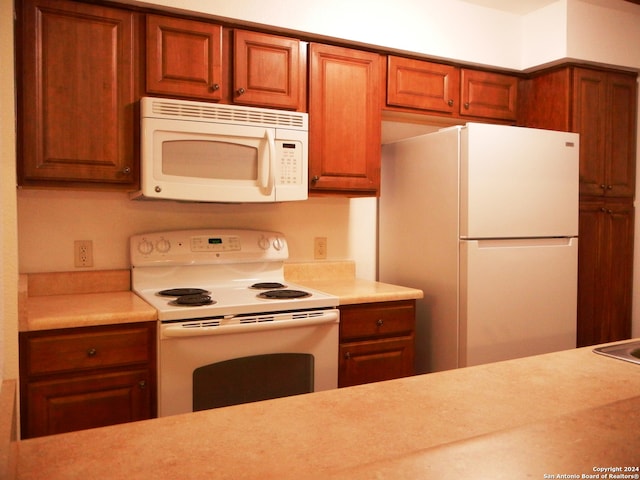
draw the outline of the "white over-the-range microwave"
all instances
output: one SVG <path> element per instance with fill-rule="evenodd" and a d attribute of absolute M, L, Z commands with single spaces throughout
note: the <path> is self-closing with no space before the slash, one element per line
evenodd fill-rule
<path fill-rule="evenodd" d="M 140 100 L 141 124 L 141 190 L 130 195 L 136 199 L 164 199 L 199 202 L 277 202 L 307 199 L 308 195 L 308 113 L 150 97 L 145 97 Z"/>

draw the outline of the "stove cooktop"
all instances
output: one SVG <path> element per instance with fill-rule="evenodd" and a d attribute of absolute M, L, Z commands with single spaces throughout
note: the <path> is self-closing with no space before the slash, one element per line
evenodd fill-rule
<path fill-rule="evenodd" d="M 191 295 L 201 295 L 205 300 L 204 304 L 199 304 L 195 302 L 181 304 L 177 300 L 179 296 L 160 295 L 158 289 L 150 289 L 138 291 L 133 288 L 136 293 L 158 311 L 158 316 L 160 321 L 182 320 L 221 316 L 228 316 L 308 309 L 338 307 L 338 298 L 332 295 L 302 286 L 287 283 L 287 288 L 267 290 L 252 289 L 250 285 L 234 287 L 209 285 L 205 287 L 180 287 L 192 289 L 197 288 L 210 293 L 200 293 Z M 290 292 L 302 292 L 294 295 Z M 264 292 L 271 292 L 267 297 Z M 206 301 L 210 297 L 210 302 Z"/>

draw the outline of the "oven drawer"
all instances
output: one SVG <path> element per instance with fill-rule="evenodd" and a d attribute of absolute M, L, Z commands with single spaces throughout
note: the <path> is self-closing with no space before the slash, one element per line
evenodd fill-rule
<path fill-rule="evenodd" d="M 31 332 L 27 334 L 21 347 L 25 349 L 23 356 L 28 375 L 34 375 L 127 365 L 148 362 L 153 343 L 155 339 L 152 334 L 152 330 L 145 326 L 128 325 L 113 327 L 93 327 L 62 330 L 58 333 L 46 332 Z"/>
<path fill-rule="evenodd" d="M 366 304 L 349 305 L 340 307 L 340 341 L 364 338 L 371 338 L 393 336 L 412 333 L 415 327 L 415 309 L 413 301 L 395 301 Z"/>

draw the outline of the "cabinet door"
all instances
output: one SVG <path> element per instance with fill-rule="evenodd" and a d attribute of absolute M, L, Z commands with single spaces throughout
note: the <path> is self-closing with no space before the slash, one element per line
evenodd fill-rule
<path fill-rule="evenodd" d="M 635 189 L 636 81 L 635 76 L 580 68 L 576 68 L 574 73 L 573 90 L 574 113 L 573 118 L 573 129 L 580 133 L 581 166 L 580 171 L 581 188 L 580 193 L 586 195 L 626 196 L 633 197 Z"/>
<path fill-rule="evenodd" d="M 304 49 L 305 43 L 296 39 L 240 30 L 234 30 L 234 81 L 233 102 L 250 105 L 298 110 L 305 108 L 306 82 L 306 55 Z"/>
<path fill-rule="evenodd" d="M 516 120 L 518 82 L 518 78 L 513 76 L 467 69 L 461 69 L 461 98 L 460 115 L 490 118 L 500 120 Z"/>
<path fill-rule="evenodd" d="M 635 76 L 616 74 L 611 73 L 608 78 L 608 95 L 609 101 L 608 128 L 606 136 L 607 170 L 605 174 L 607 187 L 606 194 L 612 196 L 618 196 L 633 197 L 635 192 L 636 120 L 637 90 L 637 82 Z"/>
<path fill-rule="evenodd" d="M 152 385 L 148 370 L 137 370 L 93 375 L 81 377 L 34 382 L 28 384 L 27 423 L 23 438 L 54 434 L 152 418 L 151 393 Z"/>
<path fill-rule="evenodd" d="M 460 72 L 459 68 L 447 65 L 393 56 L 389 56 L 387 63 L 387 104 L 393 106 L 404 107 L 448 113 L 453 113 L 459 111 Z"/>
<path fill-rule="evenodd" d="M 60 0 L 27 0 L 18 3 L 20 42 L 18 49 L 23 75 L 18 76 L 20 141 L 21 161 L 17 167 L 20 185 L 68 185 L 73 183 L 132 187 L 136 185 L 138 167 L 134 165 L 134 57 L 133 53 L 134 16 L 132 12 L 90 4 Z"/>
<path fill-rule="evenodd" d="M 309 164 L 310 192 L 315 193 L 338 193 L 354 195 L 376 195 L 379 189 L 381 152 L 381 88 L 383 72 L 381 57 L 374 53 L 318 44 L 310 44 L 309 125 Z"/>
<path fill-rule="evenodd" d="M 581 201 L 580 212 L 578 282 L 578 309 L 577 342 L 578 347 L 626 339 L 631 335 L 631 314 L 634 212 L 632 201 Z"/>
<path fill-rule="evenodd" d="M 155 15 L 147 15 L 146 48 L 146 86 L 149 93 L 183 96 L 197 99 L 218 100 L 222 98 L 221 88 L 222 78 L 222 27 L 211 23 L 180 19 Z"/>
<path fill-rule="evenodd" d="M 414 371 L 414 337 L 412 336 L 394 337 L 341 344 L 339 350 L 339 379 L 338 386 L 342 387 L 387 380 L 413 375 Z"/>
<path fill-rule="evenodd" d="M 606 72 L 582 69 L 575 69 L 573 84 L 573 131 L 580 133 L 580 194 L 585 195 L 603 195 L 607 185 L 604 176 L 606 152 L 605 143 L 607 99 Z"/>

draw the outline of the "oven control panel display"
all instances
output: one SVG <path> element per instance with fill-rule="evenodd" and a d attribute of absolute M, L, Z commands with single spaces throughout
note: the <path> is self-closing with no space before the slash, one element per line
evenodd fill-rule
<path fill-rule="evenodd" d="M 191 251 L 196 252 L 216 252 L 241 251 L 241 244 L 239 236 L 195 236 L 191 238 Z"/>

